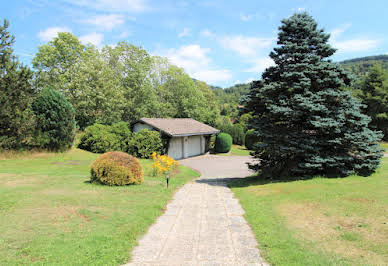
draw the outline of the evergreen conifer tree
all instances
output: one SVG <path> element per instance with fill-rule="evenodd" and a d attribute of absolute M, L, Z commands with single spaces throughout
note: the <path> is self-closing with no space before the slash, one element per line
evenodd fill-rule
<path fill-rule="evenodd" d="M 367 105 L 365 109 L 366 114 L 370 116 L 372 120 L 369 127 L 379 130 L 381 130 L 384 134 L 383 140 L 388 141 L 388 76 L 386 72 L 382 69 L 381 65 L 376 65 L 371 68 L 366 76 L 363 80 L 361 84 L 361 92 L 359 96 L 363 104 Z"/>
<path fill-rule="evenodd" d="M 13 54 L 12 46 L 14 42 L 14 37 L 8 32 L 9 23 L 5 19 L 3 25 L 0 25 L 0 149 L 9 149 L 22 148 L 30 143 L 34 124 L 30 107 L 34 91 L 31 83 L 33 75 L 32 71 L 27 67 L 22 65 Z"/>
<path fill-rule="evenodd" d="M 319 176 L 347 176 L 354 173 L 368 175 L 378 167 L 382 154 L 382 150 L 377 143 L 382 137 L 382 133 L 369 130 L 368 125 L 370 118 L 360 112 L 361 103 L 343 89 L 351 84 L 351 78 L 338 64 L 331 62 L 328 58 L 335 53 L 335 49 L 330 46 L 328 42 L 330 35 L 317 28 L 317 24 L 311 16 L 305 12 L 295 14 L 289 18 L 283 20 L 279 30 L 277 46 L 270 54 L 276 65 L 267 69 L 262 76 L 262 81 L 253 83 L 247 105 L 254 116 L 250 125 L 263 143 L 255 147 L 254 156 L 260 159 L 259 163 L 250 166 L 258 172 L 262 178 L 277 179 L 293 177 Z"/>

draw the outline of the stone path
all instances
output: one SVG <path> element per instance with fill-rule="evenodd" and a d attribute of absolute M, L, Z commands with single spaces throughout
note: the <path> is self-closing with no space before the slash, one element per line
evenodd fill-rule
<path fill-rule="evenodd" d="M 253 233 L 243 217 L 244 212 L 237 200 L 226 185 L 226 178 L 208 176 L 208 174 L 215 174 L 226 170 L 221 168 L 217 173 L 216 169 L 221 167 L 238 169 L 229 171 L 229 177 L 243 177 L 249 175 L 245 162 L 249 158 L 236 156 L 226 157 L 207 155 L 180 161 L 181 163 L 200 170 L 202 174 L 200 178 L 183 186 L 175 195 L 173 200 L 168 204 L 166 212 L 162 215 L 139 242 L 139 246 L 133 250 L 131 263 L 126 265 L 267 265 L 263 260 L 257 247 L 257 243 Z"/>

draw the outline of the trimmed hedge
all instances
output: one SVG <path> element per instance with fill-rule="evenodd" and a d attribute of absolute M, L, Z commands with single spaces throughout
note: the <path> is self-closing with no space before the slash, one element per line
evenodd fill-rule
<path fill-rule="evenodd" d="M 220 133 L 217 137 L 215 143 L 215 148 L 216 152 L 221 153 L 226 153 L 230 151 L 232 146 L 232 138 L 229 134 L 225 133 Z"/>
<path fill-rule="evenodd" d="M 245 137 L 245 145 L 247 149 L 251 150 L 253 149 L 253 145 L 259 142 L 260 142 L 260 138 L 255 134 L 253 129 L 249 130 L 248 130 Z"/>
<path fill-rule="evenodd" d="M 123 185 L 136 184 L 141 184 L 144 179 L 143 169 L 141 165 L 139 160 L 130 155 L 123 152 L 114 151 L 116 152 L 108 152 L 100 155 L 92 165 L 90 169 L 91 173 L 91 182 L 97 182 L 111 186 L 115 185 L 119 186 Z"/>

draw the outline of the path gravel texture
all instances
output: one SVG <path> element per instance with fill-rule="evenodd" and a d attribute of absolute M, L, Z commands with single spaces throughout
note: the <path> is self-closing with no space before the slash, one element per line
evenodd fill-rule
<path fill-rule="evenodd" d="M 251 174 L 246 165 L 250 158 L 241 156 L 227 156 L 204 155 L 183 160 L 179 163 L 193 168 L 201 172 L 201 177 L 183 186 L 175 195 L 173 200 L 168 204 L 166 212 L 151 226 L 132 253 L 132 260 L 128 265 L 267 265 L 260 255 L 254 235 L 243 216 L 244 212 L 239 203 L 231 191 L 226 185 L 227 178 L 241 178 Z"/>

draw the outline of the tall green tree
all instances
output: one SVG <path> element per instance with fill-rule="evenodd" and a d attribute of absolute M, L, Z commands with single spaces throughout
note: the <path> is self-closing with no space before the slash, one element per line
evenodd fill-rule
<path fill-rule="evenodd" d="M 362 103 L 366 105 L 365 111 L 367 115 L 373 118 L 369 126 L 375 129 L 382 131 L 384 135 L 383 139 L 387 141 L 388 139 L 388 73 L 383 70 L 380 64 L 375 64 L 370 70 L 363 80 L 361 82 L 361 89 L 358 95 L 361 99 Z"/>
<path fill-rule="evenodd" d="M 14 55 L 12 47 L 15 40 L 8 30 L 9 22 L 5 19 L 2 26 L 0 24 L 0 148 L 9 149 L 22 148 L 29 144 L 31 140 L 32 130 L 34 123 L 30 106 L 34 92 L 32 82 L 33 72 L 27 67 L 22 65 Z"/>
<path fill-rule="evenodd" d="M 259 87 L 252 86 L 250 109 L 254 112 L 251 126 L 263 143 L 255 146 L 254 156 L 261 159 L 259 163 L 250 166 L 259 172 L 262 178 L 268 178 L 279 179 L 294 176 L 347 176 L 354 173 L 365 175 L 372 173 L 378 166 L 383 152 L 376 143 L 381 139 L 382 134 L 368 129 L 370 118 L 360 112 L 361 104 L 347 92 L 341 89 L 351 84 L 349 76 L 339 65 L 331 62 L 328 58 L 335 53 L 335 49 L 330 46 L 328 42 L 330 35 L 318 28 L 317 24 L 311 16 L 304 12 L 292 15 L 290 18 L 282 20 L 277 41 L 278 46 L 270 54 L 276 65 L 267 69 L 262 76 L 263 81 L 254 83 Z"/>
<path fill-rule="evenodd" d="M 123 92 L 123 96 L 124 102 L 122 120 L 129 123 L 135 122 L 137 120 L 142 117 L 154 117 L 155 112 L 157 114 L 160 107 L 158 103 L 158 99 L 156 95 L 155 89 L 152 85 L 150 79 L 150 74 L 152 63 L 152 58 L 143 48 L 132 45 L 125 42 L 121 42 L 113 48 L 108 46 L 104 48 L 103 52 L 105 60 L 106 60 L 111 68 L 121 81 Z"/>
<path fill-rule="evenodd" d="M 42 87 L 54 88 L 59 91 L 70 101 L 76 112 L 76 119 L 78 126 L 82 129 L 95 123 L 111 124 L 122 120 L 124 97 L 123 89 L 120 77 L 115 73 L 103 55 L 92 45 L 86 46 L 81 43 L 78 38 L 70 33 L 58 33 L 58 36 L 48 43 L 43 45 L 38 48 L 38 52 L 33 59 L 33 66 L 37 70 L 36 79 L 37 86 Z"/>

